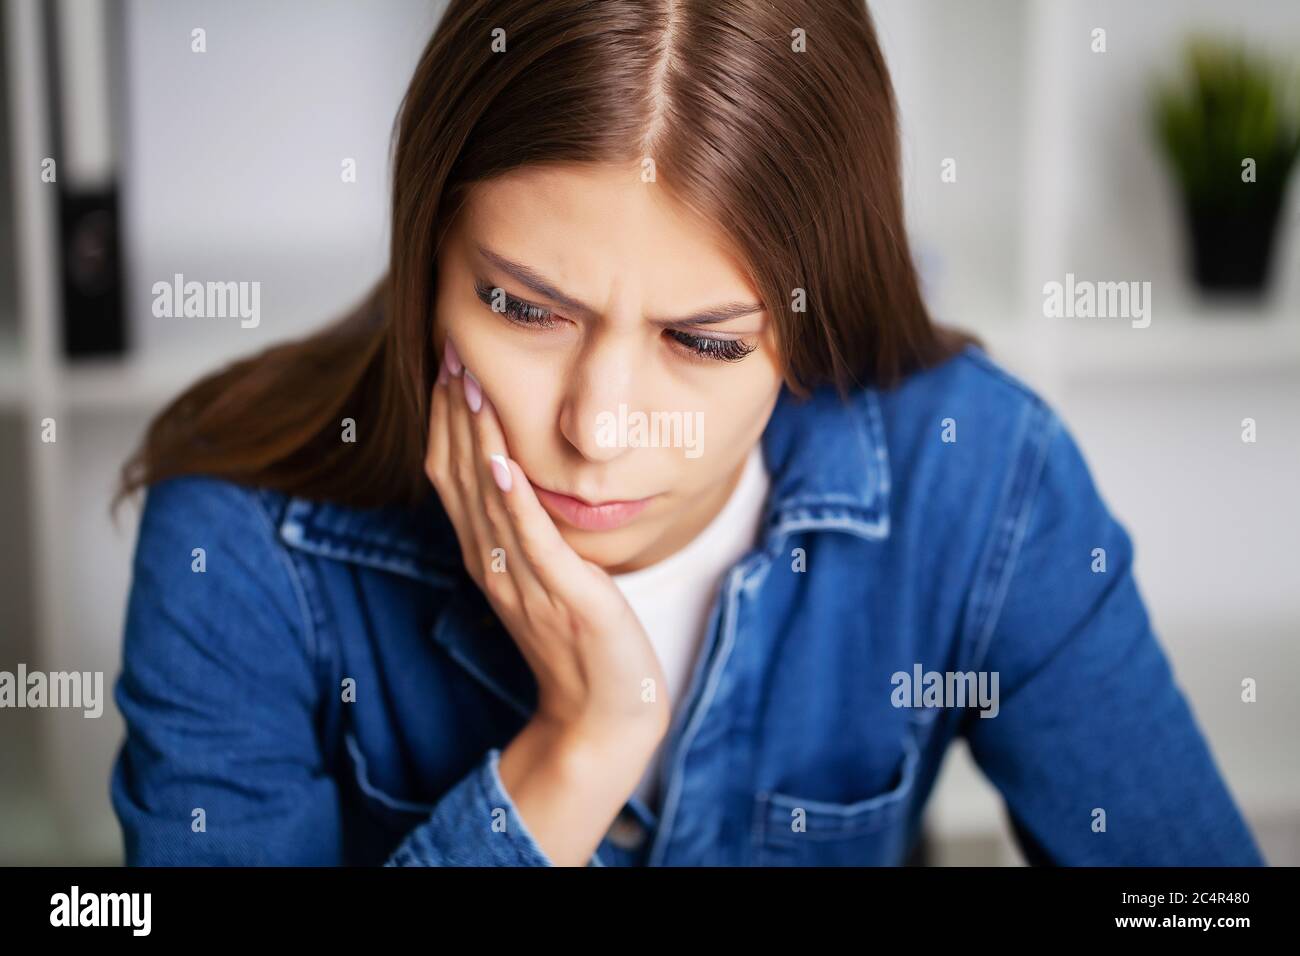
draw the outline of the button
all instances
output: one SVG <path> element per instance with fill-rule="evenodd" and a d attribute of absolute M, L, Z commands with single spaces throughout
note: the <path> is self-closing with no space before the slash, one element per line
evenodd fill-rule
<path fill-rule="evenodd" d="M 613 845 L 625 850 L 635 850 L 643 844 L 647 836 L 646 829 L 629 808 L 625 807 L 612 823 L 606 836 Z"/>

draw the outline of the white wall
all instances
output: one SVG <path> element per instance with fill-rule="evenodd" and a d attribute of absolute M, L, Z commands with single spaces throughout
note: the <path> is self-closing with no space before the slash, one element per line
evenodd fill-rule
<path fill-rule="evenodd" d="M 224 0 L 219 4 L 185 0 L 132 0 L 127 11 L 129 130 L 125 160 L 125 210 L 131 255 L 129 310 L 143 348 L 160 352 L 210 350 L 225 356 L 295 334 L 342 312 L 384 270 L 388 255 L 389 144 L 398 103 L 443 5 L 419 0 L 385 0 L 361 4 L 347 0 Z M 152 283 L 169 280 L 176 271 L 198 280 L 261 281 L 262 321 L 258 328 L 234 329 L 219 320 L 156 318 L 151 314 Z M 191 53 L 190 34 L 195 27 L 206 29 L 207 53 Z M 342 182 L 341 162 L 356 159 L 357 182 Z"/>

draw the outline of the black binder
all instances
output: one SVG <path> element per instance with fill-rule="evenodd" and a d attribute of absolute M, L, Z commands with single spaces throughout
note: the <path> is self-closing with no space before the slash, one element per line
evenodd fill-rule
<path fill-rule="evenodd" d="M 50 188 L 58 188 L 59 262 L 63 323 L 63 352 L 69 357 L 121 355 L 128 346 L 124 304 L 125 293 L 118 192 L 119 166 L 111 133 L 120 128 L 114 114 L 115 73 L 120 62 L 119 4 L 108 2 L 101 18 L 71 22 L 72 5 L 54 2 L 44 5 L 51 112 L 51 130 L 57 174 Z M 84 158 L 69 155 L 74 142 L 86 140 L 88 129 L 69 130 L 74 115 L 85 119 L 88 109 L 94 114 L 89 125 L 110 135 L 80 149 L 92 155 L 93 176 L 78 175 L 88 165 Z M 88 43 L 103 55 L 83 61 L 76 53 Z M 87 90 L 103 94 L 85 98 Z M 80 96 L 92 102 L 73 102 Z M 76 46 L 68 41 L 76 33 Z"/>

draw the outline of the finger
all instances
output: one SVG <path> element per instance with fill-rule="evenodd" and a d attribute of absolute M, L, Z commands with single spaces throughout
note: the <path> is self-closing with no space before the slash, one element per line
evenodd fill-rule
<path fill-rule="evenodd" d="M 519 551 L 525 562 L 517 577 L 521 595 L 528 595 L 530 601 L 543 598 L 551 605 L 553 595 L 572 593 L 573 588 L 588 579 L 589 570 L 560 534 L 551 517 L 542 508 L 521 468 L 506 455 L 504 435 L 494 409 L 470 369 L 464 369 L 466 407 L 478 410 L 472 415 L 471 424 L 477 442 L 479 458 L 487 473 L 483 475 L 485 511 L 493 514 L 493 524 L 499 534 L 518 542 Z M 500 497 L 506 504 L 504 515 L 499 515 L 485 503 L 493 497 Z M 516 483 L 524 486 L 516 492 Z"/>
<path fill-rule="evenodd" d="M 539 502 L 529 480 L 517 462 L 507 456 L 502 456 L 497 465 L 508 472 L 508 490 L 501 491 L 507 510 L 513 520 L 516 535 L 523 553 L 540 583 L 550 593 L 558 595 L 574 594 L 590 586 L 592 579 L 591 568 L 563 538 L 550 515 Z"/>
<path fill-rule="evenodd" d="M 473 414 L 471 424 L 476 444 L 476 459 L 479 463 L 484 512 L 498 540 L 503 541 L 510 559 L 507 566 L 515 580 L 521 597 L 527 602 L 551 601 L 522 549 L 513 518 L 508 511 L 492 460 L 494 456 L 503 462 L 506 455 L 506 441 L 495 407 L 487 395 L 481 394 L 479 410 Z"/>
<path fill-rule="evenodd" d="M 463 549 L 473 552 L 476 567 L 485 572 L 480 581 L 486 582 L 486 574 L 492 567 L 493 549 L 505 546 L 494 533 L 485 513 L 483 498 L 483 472 L 478 460 L 478 453 L 464 383 L 464 371 L 448 339 L 450 357 L 449 364 L 453 374 L 447 386 L 449 405 L 449 438 L 450 444 L 448 466 L 452 482 L 458 486 L 467 524 L 474 532 L 462 544 Z M 513 602 L 518 600 L 517 590 L 512 584 L 499 593 L 502 600 Z M 462 373 L 458 376 L 454 374 L 459 366 Z"/>
<path fill-rule="evenodd" d="M 434 475 L 445 475 L 448 458 L 449 440 L 447 427 L 449 402 L 448 397 L 448 384 L 450 376 L 444 353 L 432 393 L 430 404 L 428 436 L 425 460 L 425 470 L 432 480 Z"/>
<path fill-rule="evenodd" d="M 482 576 L 476 532 L 469 520 L 465 497 L 450 469 L 452 414 L 451 388 L 458 385 L 448 372 L 445 358 L 434 388 L 431 402 L 429 443 L 426 454 L 425 469 L 438 494 L 444 510 L 452 524 L 466 558 L 466 569 L 476 581 Z"/>

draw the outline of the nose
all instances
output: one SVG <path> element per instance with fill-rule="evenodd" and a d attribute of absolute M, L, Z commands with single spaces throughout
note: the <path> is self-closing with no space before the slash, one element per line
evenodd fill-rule
<path fill-rule="evenodd" d="M 638 350 L 635 344 L 607 333 L 591 338 L 577 356 L 566 383 L 559 424 L 562 434 L 584 459 L 598 463 L 610 462 L 627 453 L 628 447 L 620 422 L 626 422 L 627 413 L 637 408 L 634 392 L 637 378 Z M 621 414 L 620 405 L 625 407 Z"/>

